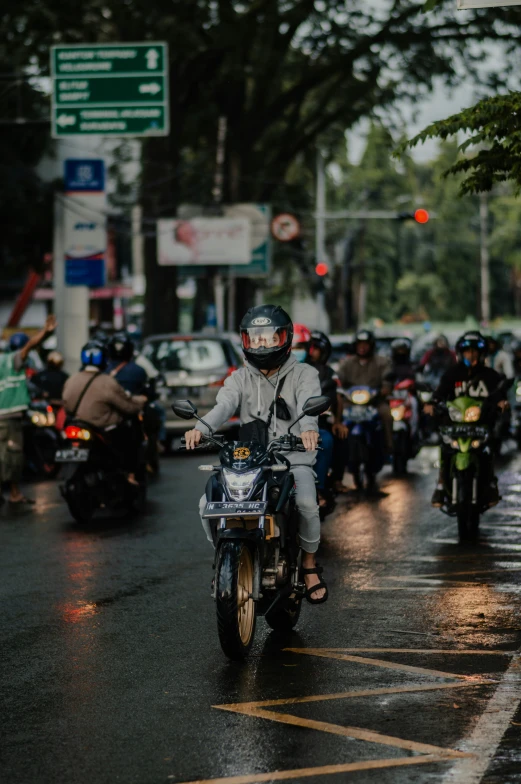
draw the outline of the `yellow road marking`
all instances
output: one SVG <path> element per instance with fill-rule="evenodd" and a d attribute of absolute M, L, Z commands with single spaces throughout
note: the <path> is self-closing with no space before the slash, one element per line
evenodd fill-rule
<path fill-rule="evenodd" d="M 412 765 L 425 764 L 452 761 L 452 755 L 427 755 L 417 758 L 396 758 L 376 760 L 368 760 L 354 763 L 350 763 L 272 772 L 210 779 L 205 779 L 188 782 L 182 784 L 255 784 L 259 782 L 265 782 L 294 779 L 334 774 L 386 768 L 401 767 Z"/>
<path fill-rule="evenodd" d="M 429 754 L 429 753 L 449 755 L 454 758 L 466 755 L 458 751 L 387 735 L 372 730 L 368 730 L 358 727 L 346 726 L 310 719 L 301 718 L 297 716 L 257 708 L 248 708 L 244 706 L 233 708 L 222 706 L 213 706 L 225 710 L 258 718 L 262 718 L 276 722 L 316 730 L 327 733 L 364 741 L 398 748 L 413 752 Z"/>
<path fill-rule="evenodd" d="M 368 658 L 357 655 L 357 656 L 336 652 L 330 649 L 310 649 L 286 648 L 284 650 L 296 653 L 334 659 L 394 670 L 437 677 L 466 680 L 468 676 L 449 673 L 442 671 L 424 668 L 377 659 Z"/>
<path fill-rule="evenodd" d="M 330 648 L 318 649 L 285 648 L 288 652 L 303 654 L 415 673 L 419 675 L 449 679 L 450 683 L 427 684 L 358 690 L 348 692 L 211 706 L 216 709 L 349 738 L 401 749 L 422 755 L 415 757 L 373 760 L 256 774 L 249 774 L 186 782 L 182 784 L 255 784 L 259 782 L 286 780 L 341 773 L 453 761 L 457 759 L 466 759 L 475 755 L 388 735 L 373 730 L 308 719 L 277 711 L 266 709 L 281 706 L 351 698 L 410 693 L 457 688 L 465 688 L 492 684 L 494 680 L 424 668 L 360 656 L 359 653 L 394 653 L 442 655 L 514 655 L 509 651 L 476 650 L 385 648 Z"/>
<path fill-rule="evenodd" d="M 237 709 L 264 707 L 273 707 L 281 705 L 287 705 L 355 698 L 419 692 L 445 689 L 466 688 L 489 684 L 498 682 L 494 679 L 482 679 L 474 682 L 456 682 L 440 684 L 429 684 L 414 686 L 389 687 L 328 694 L 270 700 L 245 703 L 238 703 L 214 705 L 213 708 L 237 712 Z"/>

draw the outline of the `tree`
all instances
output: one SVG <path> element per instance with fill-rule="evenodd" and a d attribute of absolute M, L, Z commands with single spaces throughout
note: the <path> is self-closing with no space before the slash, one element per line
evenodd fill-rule
<path fill-rule="evenodd" d="M 462 194 L 490 191 L 495 184 L 512 180 L 517 189 L 521 188 L 521 92 L 511 92 L 506 95 L 499 95 L 481 100 L 474 106 L 448 118 L 431 124 L 420 133 L 401 147 L 402 152 L 405 146 L 413 147 L 429 138 L 439 138 L 444 140 L 463 132 L 472 134 L 458 148 L 463 153 L 473 146 L 479 146 L 477 153 L 470 157 L 462 156 L 445 171 L 445 176 L 461 174 L 467 175 L 461 181 L 460 191 Z"/>
<path fill-rule="evenodd" d="M 493 10 L 462 17 L 453 14 L 453 0 L 444 0 L 437 12 L 426 17 L 415 0 L 389 0 L 384 4 L 369 4 L 362 0 L 347 4 L 338 0 L 187 0 L 95 0 L 77 7 L 62 0 L 18 0 L 3 14 L 1 23 L 7 48 L 46 74 L 49 44 L 63 42 L 73 43 L 148 40 L 166 40 L 170 43 L 171 135 L 166 139 L 147 140 L 144 153 L 143 200 L 148 220 L 173 213 L 182 201 L 210 202 L 217 122 L 224 115 L 228 122 L 225 199 L 229 201 L 269 201 L 296 159 L 312 150 L 320 139 L 338 138 L 361 118 L 389 111 L 399 100 L 415 100 L 428 92 L 437 76 L 455 84 L 461 66 L 474 70 L 488 41 L 518 42 L 521 11 L 512 8 L 499 19 Z M 149 329 L 170 329 L 175 319 L 175 274 L 155 267 L 155 249 L 151 240 L 146 248 L 150 300 L 148 304 Z"/>

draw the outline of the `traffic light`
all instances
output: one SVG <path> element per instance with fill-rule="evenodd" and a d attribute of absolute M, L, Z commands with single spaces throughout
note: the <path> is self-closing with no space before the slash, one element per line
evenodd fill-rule
<path fill-rule="evenodd" d="M 429 213 L 426 209 L 420 208 L 416 209 L 413 216 L 415 221 L 420 224 L 426 224 L 429 220 Z"/>
<path fill-rule="evenodd" d="M 316 264 L 315 271 L 318 276 L 323 277 L 328 274 L 329 270 L 329 268 L 327 264 L 323 262 L 320 262 Z"/>
<path fill-rule="evenodd" d="M 428 223 L 431 217 L 429 213 L 425 208 L 419 208 L 411 212 L 407 211 L 401 212 L 396 215 L 396 218 L 400 221 L 413 220 L 419 224 L 424 224 Z"/>

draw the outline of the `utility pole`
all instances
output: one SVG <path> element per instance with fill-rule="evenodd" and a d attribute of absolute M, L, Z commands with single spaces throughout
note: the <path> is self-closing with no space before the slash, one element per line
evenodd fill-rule
<path fill-rule="evenodd" d="M 227 131 L 227 117 L 221 116 L 218 123 L 217 149 L 216 158 L 216 164 L 213 193 L 215 211 L 218 213 L 221 211 L 223 191 L 225 152 Z M 224 331 L 225 325 L 225 287 L 222 275 L 219 273 L 215 273 L 213 278 L 214 298 L 216 310 L 217 330 L 220 332 Z"/>
<path fill-rule="evenodd" d="M 326 202 L 326 185 L 324 159 L 321 149 L 317 149 L 316 164 L 316 213 L 315 236 L 315 260 L 317 264 L 323 262 L 327 263 L 326 240 L 325 228 Z M 323 289 L 317 293 L 317 316 L 319 329 L 326 329 L 325 308 L 325 294 Z"/>
<path fill-rule="evenodd" d="M 488 194 L 484 192 L 480 194 L 480 266 L 481 288 L 481 319 L 486 325 L 490 320 L 490 285 L 489 262 L 488 231 Z"/>
<path fill-rule="evenodd" d="M 88 339 L 89 309 L 89 290 L 87 286 L 75 286 L 65 285 L 65 206 L 62 193 L 55 194 L 54 211 L 53 268 L 54 308 L 58 323 L 57 332 L 58 347 L 64 356 L 64 370 L 70 374 L 75 372 L 79 369 L 81 349 Z"/>

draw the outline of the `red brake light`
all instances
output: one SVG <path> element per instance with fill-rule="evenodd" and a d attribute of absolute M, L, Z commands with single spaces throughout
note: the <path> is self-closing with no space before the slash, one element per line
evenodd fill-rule
<path fill-rule="evenodd" d="M 64 432 L 67 439 L 74 440 L 90 440 L 91 436 L 90 431 L 79 427 L 74 425 L 70 425 L 65 428 Z"/>

